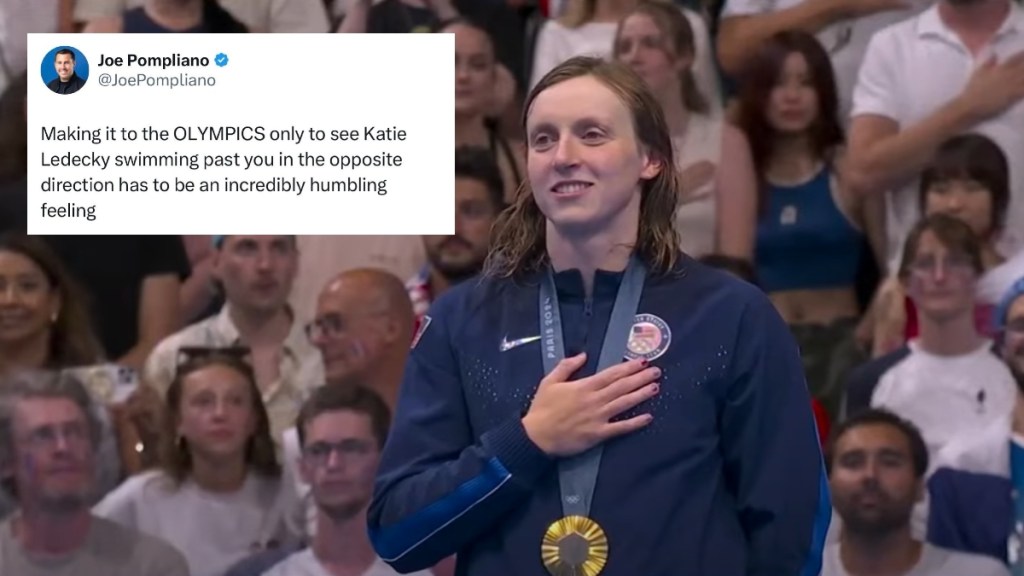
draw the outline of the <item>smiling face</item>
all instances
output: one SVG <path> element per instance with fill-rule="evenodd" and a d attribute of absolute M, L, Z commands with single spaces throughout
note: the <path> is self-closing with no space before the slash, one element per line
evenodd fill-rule
<path fill-rule="evenodd" d="M 530 105 L 526 123 L 528 142 L 527 169 L 534 199 L 541 211 L 556 229 L 589 231 L 615 227 L 636 222 L 639 216 L 641 181 L 655 177 L 659 171 L 659 164 L 648 157 L 637 138 L 631 112 L 614 91 L 593 76 L 579 76 L 550 86 L 538 94 Z"/>
<path fill-rule="evenodd" d="M 43 337 L 50 331 L 51 319 L 56 317 L 60 308 L 60 298 L 58 289 L 51 284 L 44 270 L 32 260 L 23 254 L 6 250 L 0 250 L 0 346 L 16 346 L 21 343 Z"/>
<path fill-rule="evenodd" d="M 68 82 L 74 72 L 75 64 L 74 57 L 70 54 L 65 53 L 63 54 L 58 54 L 55 58 L 55 69 L 61 82 Z"/>

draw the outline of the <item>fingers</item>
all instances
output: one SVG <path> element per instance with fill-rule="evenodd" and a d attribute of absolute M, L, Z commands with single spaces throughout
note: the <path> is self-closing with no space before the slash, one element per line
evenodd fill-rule
<path fill-rule="evenodd" d="M 647 361 L 643 359 L 638 359 L 619 363 L 612 366 L 585 379 L 586 382 L 593 385 L 595 389 L 600 390 L 610 385 L 615 382 L 628 377 L 644 369 L 647 365 Z"/>
<path fill-rule="evenodd" d="M 586 352 L 574 356 L 566 358 L 559 362 L 555 367 L 541 382 L 541 384 L 548 382 L 563 382 L 568 381 L 575 372 L 582 368 L 586 361 Z"/>
<path fill-rule="evenodd" d="M 660 388 L 659 382 L 651 382 L 626 394 L 616 397 L 605 405 L 603 415 L 605 419 L 610 419 L 633 408 L 643 402 L 651 398 L 657 394 Z"/>
<path fill-rule="evenodd" d="M 653 382 L 661 376 L 661 369 L 656 367 L 650 367 L 632 374 L 628 374 L 623 377 L 618 379 L 606 387 L 602 392 L 603 398 L 605 402 L 611 402 L 617 398 L 631 393 Z"/>
<path fill-rule="evenodd" d="M 640 430 L 650 424 L 653 418 L 650 414 L 644 414 L 628 419 L 614 422 L 610 422 L 603 427 L 600 433 L 602 441 L 615 437 L 623 435 Z"/>

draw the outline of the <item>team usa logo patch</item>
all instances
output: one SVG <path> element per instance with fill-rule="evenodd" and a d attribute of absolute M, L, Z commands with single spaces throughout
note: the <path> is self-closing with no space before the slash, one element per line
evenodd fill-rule
<path fill-rule="evenodd" d="M 644 359 L 651 361 L 663 355 L 671 344 L 671 331 L 666 322 L 657 316 L 650 314 L 637 314 L 634 319 L 627 344 L 627 350 L 625 356 L 630 359 Z"/>
<path fill-rule="evenodd" d="M 410 349 L 415 348 L 432 320 L 430 316 L 424 315 L 419 322 L 415 333 L 411 343 Z"/>

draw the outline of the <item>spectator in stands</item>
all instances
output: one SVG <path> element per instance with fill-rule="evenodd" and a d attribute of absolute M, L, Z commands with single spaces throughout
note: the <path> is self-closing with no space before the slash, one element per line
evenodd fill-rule
<path fill-rule="evenodd" d="M 400 279 L 381 270 L 369 269 L 358 269 L 342 273 L 324 287 L 319 300 L 315 318 L 307 327 L 307 335 L 322 354 L 327 382 L 339 382 L 358 377 L 369 387 L 384 398 L 393 409 L 415 325 L 415 319 L 408 293 Z"/>
<path fill-rule="evenodd" d="M 852 96 L 859 68 L 871 38 L 876 32 L 892 24 L 910 17 L 930 5 L 935 0 L 725 0 L 717 40 L 718 59 L 725 74 L 739 78 L 753 65 L 753 60 L 764 42 L 779 33 L 799 31 L 814 34 L 830 58 L 835 76 L 838 101 L 837 113 L 841 123 L 846 124 L 852 105 Z"/>
<path fill-rule="evenodd" d="M 921 335 L 898 351 L 863 365 L 851 375 L 847 391 L 847 413 L 853 416 L 868 405 L 886 408 L 911 421 L 921 430 L 932 458 L 954 438 L 983 430 L 1012 409 L 1017 390 L 1008 369 L 993 352 L 993 342 L 979 334 L 974 323 L 973 305 L 975 284 L 982 271 L 981 243 L 966 223 L 945 214 L 935 214 L 924 219 L 911 231 L 900 267 L 900 278 L 918 311 Z"/>
<path fill-rule="evenodd" d="M 477 274 L 481 270 L 488 253 L 491 229 L 498 215 L 505 207 L 501 175 L 490 151 L 482 148 L 461 147 L 455 151 L 455 201 L 456 207 L 455 234 L 451 236 L 424 236 L 423 241 L 429 264 L 406 283 L 416 319 L 417 327 L 435 299 L 450 287 Z"/>
<path fill-rule="evenodd" d="M 267 416 L 253 371 L 242 356 L 246 349 L 193 348 L 181 350 L 182 361 L 167 392 L 160 468 L 128 479 L 93 508 L 96 515 L 168 541 L 186 556 L 192 576 L 220 576 L 229 566 L 255 551 L 280 545 L 288 539 L 282 506 L 280 468 L 276 459 Z"/>
<path fill-rule="evenodd" d="M 864 360 L 853 335 L 861 314 L 855 286 L 864 259 L 872 258 L 865 239 L 866 224 L 860 203 L 847 191 L 843 176 L 843 131 L 839 119 L 834 76 L 828 55 L 812 35 L 801 32 L 782 32 L 768 39 L 751 58 L 751 65 L 740 81 L 739 125 L 749 137 L 758 178 L 758 215 L 755 267 L 758 281 L 792 330 L 800 346 L 809 388 L 834 419 L 838 414 L 842 395 L 842 380 L 847 370 Z"/>
<path fill-rule="evenodd" d="M 484 147 L 501 169 L 505 202 L 511 202 L 520 186 L 524 172 L 523 142 L 512 140 L 503 135 L 497 121 L 487 116 L 495 97 L 494 93 L 497 80 L 497 67 L 494 44 L 486 30 L 464 19 L 457 19 L 444 25 L 438 32 L 453 33 L 455 38 L 455 142 L 457 147 L 465 146 Z"/>
<path fill-rule="evenodd" d="M 120 15 L 93 21 L 84 27 L 83 32 L 90 33 L 242 33 L 248 31 L 246 27 L 218 4 L 217 0 L 146 0 L 142 6 L 127 9 Z"/>
<path fill-rule="evenodd" d="M 231 15 L 231 19 L 240 23 L 251 32 L 293 33 L 298 32 L 323 33 L 329 31 L 327 14 L 321 0 L 201 0 L 211 16 L 220 4 L 224 12 Z M 183 4 L 180 0 L 80 0 L 75 0 L 74 17 L 77 22 L 83 24 L 98 21 L 112 22 L 135 10 L 148 5 L 157 7 L 149 16 L 167 13 L 165 8 Z M 177 31 L 191 25 L 172 21 L 165 24 Z M 219 31 L 240 31 L 228 29 Z M 229 23 L 226 19 L 221 22 Z"/>
<path fill-rule="evenodd" d="M 155 346 L 180 327 L 179 298 L 182 280 L 191 273 L 180 236 L 47 236 L 46 240 L 85 290 L 92 313 L 93 323 L 99 332 L 104 349 L 112 362 L 139 370 Z"/>
<path fill-rule="evenodd" d="M 943 549 L 916 539 L 911 530 L 912 509 L 925 493 L 924 477 L 928 466 L 928 452 L 920 433 L 913 424 L 888 411 L 870 410 L 857 415 L 839 425 L 827 456 L 830 472 L 830 484 L 834 505 L 844 524 L 839 542 L 826 546 L 821 576 L 871 575 L 960 576 L 1010 576 L 1005 566 L 991 558 Z"/>
<path fill-rule="evenodd" d="M 613 56 L 628 65 L 642 77 L 661 105 L 672 134 L 677 166 L 683 177 L 683 189 L 676 215 L 682 250 L 695 258 L 714 253 L 750 261 L 753 257 L 756 216 L 756 182 L 749 144 L 742 132 L 711 112 L 713 108 L 697 83 L 693 70 L 697 52 L 691 23 L 678 7 L 668 3 L 647 1 L 639 3 L 621 22 L 613 40 Z M 728 166 L 722 164 L 723 158 L 728 158 Z"/>
<path fill-rule="evenodd" d="M 850 137 L 850 181 L 855 191 L 887 198 L 887 244 L 888 270 L 894 270 L 906 234 L 920 216 L 918 177 L 943 142 L 958 134 L 971 130 L 988 136 L 998 144 L 1009 159 L 1024 158 L 1024 39 L 1024 35 L 1013 31 L 1024 30 L 1024 8 L 1013 0 L 939 0 L 935 5 L 916 16 L 879 32 L 872 38 L 856 85 Z M 1000 252 L 1008 258 L 1024 247 L 1024 171 L 1011 161 L 1009 210 L 999 243 Z"/>
<path fill-rule="evenodd" d="M 979 332 L 987 336 L 994 336 L 991 314 L 995 306 L 1014 280 L 1024 275 L 1024 250 L 1014 258 L 1006 259 L 998 252 L 997 243 L 1005 220 L 1009 197 L 1009 164 L 1001 149 L 990 139 L 979 134 L 966 134 L 953 137 L 942 145 L 922 175 L 919 190 L 920 209 L 924 214 L 945 213 L 965 221 L 982 241 L 982 262 L 985 270 L 977 285 L 975 296 L 975 318 Z M 882 321 L 875 324 L 875 355 L 888 354 L 918 334 L 916 310 L 896 279 L 889 279 L 881 291 L 877 304 Z"/>
<path fill-rule="evenodd" d="M 23 372 L 7 378 L 0 385 L 0 477 L 4 488 L 17 498 L 18 511 L 0 525 L 0 574 L 23 576 L 59 576 L 97 574 L 105 576 L 189 576 L 189 568 L 181 554 L 165 542 L 92 515 L 89 510 L 94 491 L 96 448 L 100 431 L 88 393 L 82 384 L 70 375 L 53 372 Z"/>
<path fill-rule="evenodd" d="M 544 21 L 538 31 L 533 51 L 534 57 L 531 66 L 529 88 L 535 86 L 549 71 L 562 62 L 574 56 L 611 57 L 615 47 L 614 38 L 619 24 L 636 6 L 639 0 L 569 0 L 563 15 Z M 693 34 L 695 50 L 692 59 L 693 75 L 700 93 L 704 95 L 712 113 L 721 112 L 721 99 L 707 26 L 702 17 L 694 11 L 680 8 L 687 17 Z"/>
<path fill-rule="evenodd" d="M 83 296 L 57 257 L 41 239 L 14 232 L 0 234 L 0 375 L 23 369 L 55 369 L 90 365 L 101 361 L 103 354 L 85 309 Z"/>
<path fill-rule="evenodd" d="M 312 487 L 312 495 L 317 511 L 317 530 L 309 548 L 292 555 L 267 572 L 263 576 L 290 576 L 301 574 L 345 573 L 378 576 L 398 576 L 396 572 L 377 556 L 366 532 L 366 517 L 380 456 L 390 425 L 390 410 L 381 397 L 366 387 L 325 387 L 317 390 L 302 408 L 296 425 L 301 449 L 299 467 L 303 480 Z M 429 571 L 412 572 L 416 576 L 431 576 Z"/>
<path fill-rule="evenodd" d="M 929 482 L 930 508 L 928 531 L 929 541 L 955 549 L 985 554 L 1009 562 L 1014 574 L 1019 574 L 1024 566 L 1024 509 L 1021 497 L 1024 492 L 1024 275 L 1006 293 L 994 317 L 1001 340 L 1000 349 L 1017 385 L 1017 396 L 1011 413 L 993 423 L 991 427 L 977 434 L 958 438 L 939 454 L 936 469 Z"/>
<path fill-rule="evenodd" d="M 226 301 L 218 315 L 187 327 L 161 342 L 152 353 L 145 366 L 144 382 L 164 395 L 175 377 L 179 348 L 197 346 L 219 347 L 244 346 L 251 350 L 256 380 L 271 421 L 271 434 L 280 447 L 281 432 L 293 425 L 300 404 L 311 388 L 323 382 L 322 357 L 306 338 L 303 322 L 296 318 L 287 301 L 297 269 L 299 257 L 294 236 L 216 236 L 214 243 L 215 250 L 214 275 L 224 290 Z"/>

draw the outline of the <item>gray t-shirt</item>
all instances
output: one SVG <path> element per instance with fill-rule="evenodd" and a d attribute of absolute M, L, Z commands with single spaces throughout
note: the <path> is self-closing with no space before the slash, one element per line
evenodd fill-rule
<path fill-rule="evenodd" d="M 921 557 L 917 565 L 902 576 L 1010 576 L 1008 569 L 1004 564 L 990 557 L 953 551 L 941 548 L 925 543 L 923 547 Z M 849 576 L 842 564 L 839 553 L 840 544 L 836 543 L 825 547 L 822 570 L 819 576 Z"/>
<path fill-rule="evenodd" d="M 120 526 L 107 520 L 94 517 L 85 545 L 78 550 L 65 556 L 40 558 L 27 555 L 14 537 L 10 518 L 0 524 L 0 574 L 15 576 L 190 576 L 186 561 L 177 550 L 160 540 Z"/>

